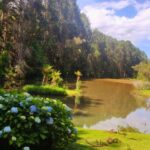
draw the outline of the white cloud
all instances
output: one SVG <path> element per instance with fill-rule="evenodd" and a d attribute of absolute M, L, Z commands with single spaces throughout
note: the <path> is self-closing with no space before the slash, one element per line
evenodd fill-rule
<path fill-rule="evenodd" d="M 117 2 L 113 1 L 99 3 L 95 3 L 95 6 L 103 8 L 107 9 L 105 8 L 111 8 L 116 10 L 120 10 L 128 6 L 129 4 L 130 6 L 131 1 L 127 0 L 125 0 Z"/>
<path fill-rule="evenodd" d="M 89 5 L 85 6 L 82 10 L 88 17 L 90 21 L 92 29 L 93 28 L 97 28 L 102 32 L 106 34 L 116 38 L 120 40 L 129 40 L 136 44 L 141 41 L 150 39 L 150 1 L 145 1 L 145 3 L 138 3 L 137 1 L 133 0 L 122 0 L 118 2 L 114 1 L 107 2 L 95 3 L 93 5 Z M 116 15 L 116 11 L 128 7 L 128 6 L 132 6 L 137 10 L 137 14 L 133 18 L 129 18 L 125 16 L 118 16 Z"/>
<path fill-rule="evenodd" d="M 148 0 L 146 0 L 143 4 L 136 2 L 138 1 L 133 0 L 133 4 L 135 8 L 139 11 L 143 9 L 146 9 L 150 7 L 150 1 Z"/>
<path fill-rule="evenodd" d="M 113 129 L 114 130 L 118 130 L 118 127 L 132 127 L 137 129 L 141 132 L 143 133 L 147 133 L 150 134 L 150 118 L 149 120 L 150 111 L 149 111 L 145 109 L 141 108 L 142 109 L 138 109 L 133 112 L 131 112 L 128 116 L 124 118 L 119 118 L 113 117 L 110 119 L 106 119 L 108 120 L 101 121 L 90 127 L 92 129 L 105 130 L 109 130 L 109 131 Z"/>

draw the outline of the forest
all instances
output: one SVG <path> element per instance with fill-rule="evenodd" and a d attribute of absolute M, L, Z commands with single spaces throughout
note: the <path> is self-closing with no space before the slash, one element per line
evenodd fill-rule
<path fill-rule="evenodd" d="M 147 57 L 145 53 L 136 47 L 129 41 L 119 41 L 111 37 L 105 35 L 96 29 L 92 31 L 88 19 L 85 14 L 81 14 L 75 0 L 63 0 L 59 1 L 51 0 L 4 0 L 0 2 L 0 75 L 1 83 L 10 78 L 5 75 L 15 73 L 18 79 L 25 80 L 32 79 L 32 77 L 41 77 L 42 72 L 41 69 L 46 64 L 52 65 L 55 69 L 60 70 L 64 78 L 70 78 L 74 77 L 74 73 L 76 70 L 80 70 L 84 77 L 108 77 L 115 78 L 134 77 L 134 72 L 132 67 L 143 61 L 147 61 Z"/>

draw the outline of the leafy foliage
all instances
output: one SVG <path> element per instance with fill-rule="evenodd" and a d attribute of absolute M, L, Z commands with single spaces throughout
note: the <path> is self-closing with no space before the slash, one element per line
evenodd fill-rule
<path fill-rule="evenodd" d="M 52 78 L 51 83 L 53 86 L 61 86 L 63 81 L 63 79 L 61 77 L 61 72 L 59 71 L 54 70 L 52 74 Z"/>
<path fill-rule="evenodd" d="M 12 89 L 17 87 L 21 85 L 21 81 L 19 81 L 19 76 L 18 75 L 20 74 L 17 74 L 17 68 L 11 68 L 13 67 L 9 68 L 9 70 L 8 70 L 6 75 L 5 76 L 6 81 L 4 85 L 4 88 L 7 89 Z"/>
<path fill-rule="evenodd" d="M 44 65 L 43 69 L 42 70 L 43 74 L 43 78 L 42 85 L 44 85 L 48 84 L 48 82 L 51 77 L 51 75 L 53 71 L 53 67 L 49 65 Z"/>
<path fill-rule="evenodd" d="M 44 71 L 42 71 L 43 73 L 43 78 L 42 85 L 45 85 L 50 84 L 54 86 L 58 86 L 62 85 L 63 79 L 61 77 L 61 72 L 54 69 L 53 70 L 53 66 L 47 64 L 46 66 L 45 64 L 42 70 Z"/>
<path fill-rule="evenodd" d="M 150 62 L 141 62 L 141 63 L 133 67 L 133 69 L 137 72 L 137 76 L 138 78 L 143 80 L 150 81 Z"/>
<path fill-rule="evenodd" d="M 27 148 L 33 150 L 37 150 L 46 149 L 44 150 L 53 149 L 64 149 L 68 144 L 76 139 L 76 130 L 71 122 L 71 110 L 67 106 L 63 104 L 59 101 L 30 96 L 28 93 L 20 94 L 14 94 L 6 93 L 0 95 L 0 114 L 1 112 L 0 121 L 0 144 L 2 149 L 6 149 L 19 150 L 23 148 Z"/>

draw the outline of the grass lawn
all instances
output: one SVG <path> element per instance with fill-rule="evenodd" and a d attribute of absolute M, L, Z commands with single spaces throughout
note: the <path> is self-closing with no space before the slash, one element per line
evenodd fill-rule
<path fill-rule="evenodd" d="M 71 145 L 68 149 L 69 150 L 150 150 L 150 135 L 143 134 L 137 133 L 126 133 L 124 132 L 116 133 L 104 131 L 90 130 L 83 129 L 79 129 L 79 138 L 77 142 L 77 143 Z M 96 140 L 100 140 L 104 142 L 107 142 L 108 138 L 109 140 L 110 138 L 115 139 L 113 138 L 117 138 L 120 142 L 113 144 L 108 144 L 108 146 L 98 147 L 93 147 L 96 146 L 97 145 L 96 142 Z M 91 145 L 95 145 L 93 146 Z"/>
<path fill-rule="evenodd" d="M 150 95 L 150 90 L 140 90 L 140 93 L 141 95 L 149 97 Z"/>

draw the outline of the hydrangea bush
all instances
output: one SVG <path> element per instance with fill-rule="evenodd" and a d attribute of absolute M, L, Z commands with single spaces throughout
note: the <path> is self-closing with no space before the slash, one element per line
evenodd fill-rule
<path fill-rule="evenodd" d="M 74 127 L 71 121 L 72 117 L 71 110 L 65 105 L 62 102 L 46 98 L 34 97 L 30 96 L 28 93 L 20 94 L 14 94 L 6 93 L 4 94 L 0 94 L 0 146 L 2 150 L 39 150 L 43 149 L 45 150 L 54 149 L 58 149 L 60 150 L 65 148 L 69 143 L 73 142 L 76 138 L 77 131 Z"/>

